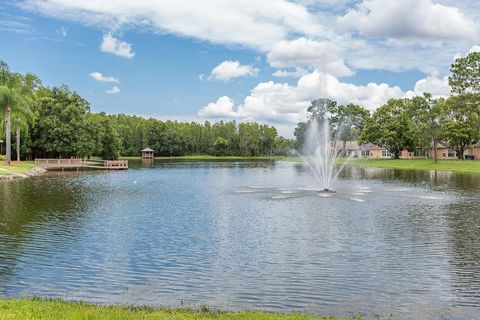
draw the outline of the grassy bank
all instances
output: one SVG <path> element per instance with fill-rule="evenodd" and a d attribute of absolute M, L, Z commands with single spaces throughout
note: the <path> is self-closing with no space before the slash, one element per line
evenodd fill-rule
<path fill-rule="evenodd" d="M 0 175 L 17 174 L 24 174 L 29 170 L 35 167 L 35 163 L 32 161 L 23 161 L 19 164 L 13 161 L 11 166 L 7 166 L 4 161 L 0 161 Z"/>
<path fill-rule="evenodd" d="M 349 160 L 349 165 L 354 166 L 373 167 L 399 169 L 426 170 L 480 173 L 480 161 L 454 160 L 440 160 L 436 163 L 430 159 L 361 159 L 355 158 Z M 182 160 L 191 161 L 220 161 L 224 160 L 228 161 L 255 160 L 282 160 L 298 162 L 304 161 L 298 157 L 275 156 L 273 157 L 254 157 L 230 156 L 192 155 L 194 156 L 162 157 L 155 157 L 155 160 Z M 136 160 L 140 161 L 142 157 L 123 157 L 120 159 L 131 160 Z M 339 164 L 343 164 L 347 160 L 341 158 L 337 160 Z"/>
<path fill-rule="evenodd" d="M 155 160 L 186 160 L 205 161 L 214 160 L 212 161 L 218 160 L 216 161 L 228 160 L 232 161 L 239 160 L 281 160 L 286 159 L 286 157 L 270 156 L 259 156 L 255 157 L 251 156 L 223 156 L 201 155 L 192 155 L 190 156 L 183 156 L 161 157 L 155 157 Z M 141 157 L 122 157 L 119 159 L 126 160 L 141 160 Z"/>
<path fill-rule="evenodd" d="M 80 303 L 67 302 L 56 300 L 0 300 L 0 320 L 22 320 L 26 319 L 65 320 L 78 320 L 82 319 L 97 320 L 114 320 L 127 319 L 134 320 L 138 319 L 147 320 L 161 319 L 178 320 L 188 320 L 193 319 L 197 320 L 210 319 L 235 320 L 309 320 L 315 319 L 320 320 L 335 319 L 328 317 L 317 317 L 304 314 L 288 314 L 253 312 L 216 312 L 205 310 L 201 310 L 197 311 L 188 309 L 156 309 L 145 307 L 107 306 L 105 307 Z"/>
<path fill-rule="evenodd" d="M 480 161 L 452 160 L 440 160 L 436 163 L 430 159 L 351 159 L 348 165 L 355 166 L 401 169 L 422 170 L 450 171 L 455 172 L 463 172 L 480 173 Z M 338 159 L 339 163 L 343 163 L 346 159 Z"/>

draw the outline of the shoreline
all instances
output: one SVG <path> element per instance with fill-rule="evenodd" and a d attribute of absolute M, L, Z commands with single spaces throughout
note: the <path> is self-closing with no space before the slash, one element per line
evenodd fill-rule
<path fill-rule="evenodd" d="M 6 299 L 0 298 L 0 318 L 16 320 L 25 319 L 47 319 L 51 320 L 78 319 L 89 319 L 94 320 L 99 319 L 132 319 L 130 320 L 143 319 L 200 320 L 205 319 L 240 320 L 360 320 L 363 318 L 340 318 L 328 316 L 321 316 L 305 313 L 280 313 L 256 311 L 223 311 L 211 310 L 206 306 L 202 306 L 197 309 L 187 308 L 157 308 L 145 306 L 117 305 L 99 305 L 87 303 L 79 301 L 71 302 L 59 299 L 41 299 L 37 298 L 17 299 Z"/>
<path fill-rule="evenodd" d="M 34 162 L 30 161 L 23 161 L 19 163 L 21 164 L 13 162 L 11 166 L 3 165 L 5 164 L 0 164 L 0 180 L 13 180 L 26 178 L 36 176 L 43 175 L 46 171 L 46 169 L 40 167 L 36 167 Z"/>
<path fill-rule="evenodd" d="M 356 158 L 348 159 L 346 166 L 350 166 L 370 168 L 379 168 L 392 169 L 411 170 L 434 171 L 480 174 L 480 161 L 462 160 L 438 160 L 437 164 L 433 159 L 410 159 Z M 265 157 L 251 157 L 229 156 L 210 156 L 200 155 L 198 156 L 157 157 L 153 159 L 160 161 L 176 160 L 177 161 L 266 161 L 275 161 L 304 162 L 300 157 L 277 156 Z M 142 161 L 141 157 L 122 157 L 119 159 Z M 347 158 L 337 158 L 337 164 L 342 165 L 347 161 Z"/>
<path fill-rule="evenodd" d="M 380 168 L 387 169 L 410 170 L 433 171 L 464 173 L 480 174 L 480 161 L 462 160 L 440 160 L 436 163 L 431 159 L 394 159 L 360 158 L 353 158 L 348 160 L 347 167 Z M 257 157 L 233 156 L 222 156 L 196 155 L 194 156 L 156 157 L 153 160 L 160 161 L 273 161 L 304 162 L 300 157 L 274 156 L 269 157 L 265 156 Z M 10 167 L 0 163 L 0 181 L 5 180 L 13 180 L 43 175 L 48 171 L 35 165 L 34 161 L 23 161 L 19 164 L 13 163 Z M 142 157 L 120 157 L 119 159 L 123 160 L 142 161 Z M 337 158 L 337 164 L 342 165 L 347 161 L 347 158 Z"/>

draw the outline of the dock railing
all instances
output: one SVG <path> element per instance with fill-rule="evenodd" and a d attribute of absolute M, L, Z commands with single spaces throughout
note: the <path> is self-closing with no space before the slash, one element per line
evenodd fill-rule
<path fill-rule="evenodd" d="M 70 169 L 89 168 L 94 169 L 117 170 L 123 170 L 128 169 L 128 160 L 103 160 L 81 159 L 35 159 L 35 165 L 47 169 Z"/>
<path fill-rule="evenodd" d="M 35 159 L 35 162 L 36 166 L 41 167 L 46 169 L 53 168 L 78 168 L 83 166 L 83 160 L 81 159 Z"/>

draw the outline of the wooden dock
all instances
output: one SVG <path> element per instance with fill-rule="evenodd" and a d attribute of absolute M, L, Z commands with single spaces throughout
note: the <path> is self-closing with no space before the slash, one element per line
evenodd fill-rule
<path fill-rule="evenodd" d="M 42 168 L 47 169 L 79 169 L 84 168 L 91 169 L 114 170 L 128 170 L 128 160 L 97 160 L 75 159 L 35 159 L 35 165 Z"/>

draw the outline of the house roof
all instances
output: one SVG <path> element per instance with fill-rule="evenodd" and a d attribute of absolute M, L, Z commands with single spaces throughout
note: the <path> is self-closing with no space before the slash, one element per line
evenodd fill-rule
<path fill-rule="evenodd" d="M 146 147 L 148 148 L 143 149 L 142 152 L 154 152 L 154 150 L 151 150 L 153 149 Z"/>
<path fill-rule="evenodd" d="M 347 141 L 346 144 L 346 149 L 349 150 L 360 150 L 360 148 L 357 142 L 358 141 Z M 340 145 L 341 147 L 341 144 Z"/>

